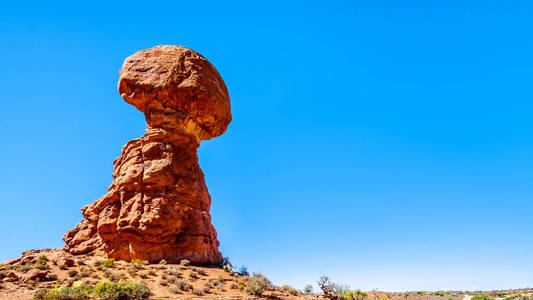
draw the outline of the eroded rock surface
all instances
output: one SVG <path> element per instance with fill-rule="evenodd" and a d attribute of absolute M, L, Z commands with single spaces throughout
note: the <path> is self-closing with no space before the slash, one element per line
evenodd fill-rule
<path fill-rule="evenodd" d="M 195 263 L 212 263 L 221 258 L 216 231 L 212 225 L 209 212 L 211 201 L 198 160 L 196 151 L 202 141 L 223 134 L 231 120 L 229 96 L 225 84 L 215 68 L 202 56 L 187 48 L 176 46 L 158 46 L 153 48 L 140 51 L 126 59 L 120 71 L 119 92 L 125 101 L 133 105 L 145 114 L 148 129 L 142 137 L 129 141 L 123 148 L 120 156 L 114 162 L 113 181 L 106 194 L 82 209 L 84 220 L 64 235 L 65 250 L 74 254 L 92 253 L 124 260 L 141 259 L 157 262 L 162 259 L 172 262 L 187 259 Z"/>

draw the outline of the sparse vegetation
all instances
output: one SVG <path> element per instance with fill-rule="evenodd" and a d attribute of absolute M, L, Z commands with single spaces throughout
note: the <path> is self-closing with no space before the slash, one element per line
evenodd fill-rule
<path fill-rule="evenodd" d="M 147 262 L 145 260 L 139 259 L 132 259 L 131 261 L 131 265 L 135 267 L 136 268 L 141 268 L 145 265 L 146 265 Z"/>
<path fill-rule="evenodd" d="M 145 299 L 149 296 L 150 292 L 147 286 L 143 282 L 135 283 L 128 283 L 124 282 L 114 283 L 107 281 L 103 281 L 95 285 L 90 285 L 83 283 L 69 287 L 58 287 L 48 290 L 39 290 L 34 295 L 34 299 L 44 299 L 57 300 L 70 299 L 77 300 L 86 299 L 90 297 L 96 297 L 101 299 L 112 300 L 125 299 L 123 300 Z"/>
<path fill-rule="evenodd" d="M 488 295 L 484 294 L 476 294 L 478 295 L 474 295 L 471 299 L 472 300 L 488 300 L 491 298 Z"/>
<path fill-rule="evenodd" d="M 114 266 L 115 260 L 116 259 L 110 258 L 108 259 L 107 259 L 103 261 L 102 262 L 103 266 L 105 266 L 107 268 L 112 268 Z"/>
<path fill-rule="evenodd" d="M 169 269 L 168 269 L 166 273 L 169 275 L 174 276 L 179 276 L 179 269 L 174 267 Z"/>
<path fill-rule="evenodd" d="M 288 285 L 284 285 L 280 287 L 280 290 L 286 293 L 287 293 L 292 296 L 295 296 L 299 294 L 298 290 Z"/>
<path fill-rule="evenodd" d="M 44 270 L 48 268 L 47 264 L 48 260 L 47 256 L 46 255 L 42 255 L 38 257 L 37 263 L 35 267 L 38 269 L 43 270 Z"/>
<path fill-rule="evenodd" d="M 193 294 L 197 296 L 199 296 L 203 295 L 203 291 L 199 289 L 194 288 L 192 291 Z"/>
<path fill-rule="evenodd" d="M 190 261 L 185 259 L 184 259 L 180 261 L 180 265 L 183 266 L 188 266 L 190 265 Z"/>
<path fill-rule="evenodd" d="M 330 299 L 353 300 L 363 300 L 367 298 L 367 294 L 357 289 L 352 291 L 348 286 L 344 285 L 340 285 L 332 282 L 327 276 L 323 276 L 319 279 L 318 284 L 319 288 L 321 289 L 325 297 Z M 379 300 L 384 300 L 383 298 Z"/>
<path fill-rule="evenodd" d="M 127 272 L 131 277 L 135 277 L 135 276 L 137 272 L 137 268 L 136 268 L 133 266 L 128 266 L 126 270 Z"/>
<path fill-rule="evenodd" d="M 260 274 L 254 274 L 251 278 L 249 283 L 248 286 L 246 286 L 245 290 L 248 294 L 258 296 L 262 295 L 262 293 L 266 291 L 270 286 L 270 281 L 264 276 Z"/>
<path fill-rule="evenodd" d="M 79 274 L 80 274 L 82 278 L 87 277 L 88 277 L 94 272 L 90 269 L 85 267 L 81 267 L 79 270 Z"/>
<path fill-rule="evenodd" d="M 306 295 L 311 295 L 313 291 L 313 287 L 309 284 L 308 284 L 304 287 L 303 292 Z"/>
<path fill-rule="evenodd" d="M 183 280 L 179 279 L 178 278 L 175 282 L 169 289 L 172 293 L 176 293 L 176 294 L 182 291 L 188 291 L 192 288 L 190 284 Z"/>
<path fill-rule="evenodd" d="M 237 272 L 239 275 L 244 276 L 249 276 L 248 268 L 244 265 L 242 265 Z"/>
<path fill-rule="evenodd" d="M 26 265 L 22 265 L 17 267 L 15 270 L 22 273 L 25 273 L 32 269 L 31 265 L 27 265 L 26 263 Z"/>
<path fill-rule="evenodd" d="M 189 274 L 189 279 L 192 281 L 196 281 L 199 277 L 198 278 L 198 273 L 194 271 L 191 271 Z"/>
<path fill-rule="evenodd" d="M 75 277 L 78 273 L 78 271 L 76 270 L 70 270 L 69 269 L 68 274 L 70 277 Z"/>

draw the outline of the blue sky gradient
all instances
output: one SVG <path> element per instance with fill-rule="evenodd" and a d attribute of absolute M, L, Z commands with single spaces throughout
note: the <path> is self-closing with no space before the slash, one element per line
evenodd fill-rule
<path fill-rule="evenodd" d="M 206 2 L 202 1 L 134 2 L 3 2 L 0 7 L 0 80 L 2 88 L 0 118 L 2 130 L 1 160 L 0 261 L 16 257 L 25 249 L 62 247 L 61 235 L 81 220 L 80 208 L 104 194 L 112 179 L 112 163 L 126 141 L 144 134 L 144 115 L 121 99 L 116 88 L 119 68 L 125 58 L 138 50 L 162 44 L 184 45 L 198 51 L 214 64 L 226 82 L 231 96 L 233 120 L 224 136 L 202 143 L 198 155 L 213 200 L 211 211 L 224 255 L 256 272 L 261 272 L 278 284 L 288 283 L 300 288 L 325 274 L 354 288 L 388 290 L 497 289 L 533 286 L 533 125 L 532 121 L 533 1 L 341 1 Z"/>

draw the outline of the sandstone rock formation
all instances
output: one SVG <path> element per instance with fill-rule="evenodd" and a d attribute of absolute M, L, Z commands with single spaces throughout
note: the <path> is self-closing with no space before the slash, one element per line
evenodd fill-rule
<path fill-rule="evenodd" d="M 198 160 L 196 151 L 202 141 L 223 134 L 231 120 L 231 108 L 226 86 L 215 68 L 201 55 L 187 48 L 176 46 L 158 46 L 150 49 L 139 51 L 126 59 L 120 71 L 118 88 L 122 98 L 145 114 L 147 126 L 146 132 L 142 137 L 129 141 L 122 149 L 121 156 L 114 161 L 113 181 L 106 194 L 82 209 L 84 220 L 64 235 L 65 250 L 74 254 L 90 253 L 125 260 L 142 259 L 157 263 L 161 258 L 173 263 L 185 258 L 194 263 L 211 263 L 220 259 L 219 245 L 209 212 L 211 201 Z"/>

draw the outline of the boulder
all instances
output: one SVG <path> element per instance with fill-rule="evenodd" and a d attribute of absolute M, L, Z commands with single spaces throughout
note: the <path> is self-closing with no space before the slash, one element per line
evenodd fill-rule
<path fill-rule="evenodd" d="M 27 282 L 32 280 L 36 280 L 38 281 L 44 278 L 45 278 L 48 273 L 49 272 L 37 269 L 31 269 L 23 275 L 21 277 L 21 281 L 23 282 Z"/>

